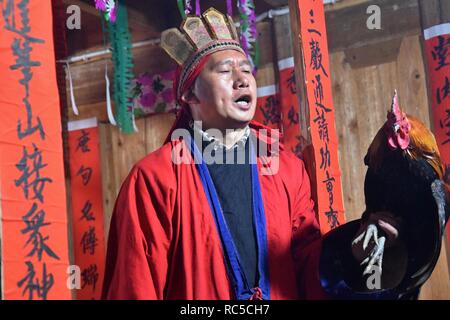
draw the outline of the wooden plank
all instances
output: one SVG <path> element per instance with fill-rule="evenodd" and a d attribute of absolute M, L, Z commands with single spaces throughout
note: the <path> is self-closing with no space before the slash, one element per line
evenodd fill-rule
<path fill-rule="evenodd" d="M 285 37 L 291 35 L 294 31 L 292 28 L 294 24 L 298 24 L 298 20 L 292 21 L 292 15 L 289 20 L 288 15 L 283 15 L 279 16 L 274 16 L 273 19 L 274 30 L 275 46 L 276 59 L 279 61 L 288 58 L 293 57 L 293 53 L 294 51 L 293 46 L 296 46 L 290 41 L 286 41 Z M 291 11 L 295 9 L 291 9 Z"/>
<path fill-rule="evenodd" d="M 450 299 L 450 282 L 448 265 L 447 260 L 448 251 L 447 250 L 444 241 L 440 256 L 435 269 L 429 280 L 423 285 L 420 296 L 420 300 L 446 300 Z"/>
<path fill-rule="evenodd" d="M 123 182 L 133 165 L 149 153 L 157 149 L 162 145 L 167 134 L 172 125 L 175 118 L 175 114 L 158 114 L 153 116 L 142 118 L 137 120 L 138 132 L 130 135 L 124 135 L 115 127 L 107 123 L 99 123 L 100 139 L 100 151 L 102 162 L 102 177 L 103 195 L 104 215 L 105 237 L 109 232 L 110 220 L 118 193 Z"/>
<path fill-rule="evenodd" d="M 274 64 L 275 60 L 275 55 L 273 33 L 273 29 L 272 22 L 270 21 L 268 22 L 261 22 L 257 24 L 258 34 L 259 37 L 258 40 L 261 45 L 260 54 L 260 64 L 256 76 L 256 80 L 258 87 L 263 87 L 276 84 L 276 77 L 275 72 L 276 68 Z"/>
<path fill-rule="evenodd" d="M 260 65 L 264 65 L 268 63 L 272 63 L 275 59 L 275 54 L 273 31 L 273 26 L 271 21 L 267 21 L 263 22 L 257 23 L 258 39 L 258 43 L 259 41 L 261 47 L 260 54 Z"/>
<path fill-rule="evenodd" d="M 334 3 L 326 4 L 325 6 L 325 10 L 327 11 L 338 10 L 354 6 L 359 5 L 363 3 L 367 3 L 371 0 L 341 0 Z"/>
<path fill-rule="evenodd" d="M 379 65 L 385 63 L 396 61 L 400 48 L 402 40 L 401 38 L 384 41 L 379 43 L 371 44 L 361 47 L 352 48 L 345 50 L 346 61 L 353 67 L 351 68 L 357 68 L 374 65 Z"/>
<path fill-rule="evenodd" d="M 401 38 L 407 35 L 415 35 L 420 34 L 420 25 L 417 0 L 374 0 L 338 10 L 328 11 L 326 16 L 329 50 L 331 52 L 352 48 L 394 39 Z M 367 7 L 372 4 L 379 5 L 381 12 L 381 30 L 370 30 L 366 27 L 366 23 L 368 16 L 366 13 Z"/>
<path fill-rule="evenodd" d="M 101 162 L 102 180 L 103 205 L 104 211 L 104 228 L 105 238 L 108 238 L 111 217 L 118 191 L 120 186 L 116 185 L 116 159 L 113 155 L 112 136 L 112 125 L 105 123 L 99 123 L 100 153 Z"/>
<path fill-rule="evenodd" d="M 145 118 L 145 137 L 146 155 L 154 151 L 163 145 L 166 137 L 175 120 L 175 114 L 171 113 L 164 113 L 150 116 Z"/>
<path fill-rule="evenodd" d="M 304 149 L 311 145 L 311 132 L 309 108 L 305 82 L 306 84 L 304 73 L 305 73 L 304 54 L 300 45 L 301 41 L 300 26 L 299 22 L 300 18 L 297 6 L 297 1 L 293 0 L 289 0 L 290 20 L 290 26 L 293 44 L 291 53 L 295 58 L 295 70 L 297 86 L 297 91 L 299 98 L 300 111 L 299 114 L 299 125 L 301 129 L 300 135 L 304 145 Z M 313 150 L 310 147 L 305 153 L 306 157 Z M 313 163 L 309 169 L 308 167 L 308 172 L 311 172 Z M 314 183 L 314 177 L 310 177 L 312 183 Z M 279 61 L 282 57 L 278 57 Z"/>
<path fill-rule="evenodd" d="M 69 121 L 74 121 L 82 119 L 86 119 L 96 117 L 99 122 L 108 122 L 106 103 L 102 101 L 97 103 L 80 105 L 77 106 L 79 114 L 75 115 L 69 98 L 67 103 L 68 105 L 68 109 Z M 112 107 L 114 109 L 114 103 Z"/>
<path fill-rule="evenodd" d="M 363 181 L 364 170 L 359 145 L 360 138 L 357 120 L 358 104 L 358 96 L 356 86 L 357 79 L 353 74 L 353 70 L 349 64 L 345 62 L 345 56 L 343 52 L 337 52 L 330 55 L 331 77 L 332 81 L 333 97 L 335 108 L 335 121 L 339 144 L 339 162 L 341 166 L 342 173 L 341 177 L 342 181 L 343 195 L 346 221 L 350 221 L 359 218 L 364 208 Z"/>
<path fill-rule="evenodd" d="M 369 0 L 339 0 L 335 3 L 325 4 L 325 10 L 328 11 L 337 10 L 369 2 Z M 288 5 L 288 0 L 265 0 L 263 1 L 275 8 L 284 6 Z"/>
<path fill-rule="evenodd" d="M 288 0 L 264 0 L 264 2 L 265 2 L 271 6 L 276 7 L 274 8 L 279 7 L 280 7 L 288 5 Z"/>
<path fill-rule="evenodd" d="M 448 0 L 444 0 L 440 2 L 440 10 L 441 20 L 444 21 L 449 22 L 450 20 L 450 1 Z"/>
<path fill-rule="evenodd" d="M 134 164 L 146 155 L 146 145 L 145 140 L 146 136 L 145 119 L 137 119 L 136 124 L 139 131 L 133 134 L 124 135 L 118 128 L 109 124 L 99 124 L 100 130 L 100 145 L 102 164 L 102 174 L 105 226 L 105 237 L 108 233 L 111 216 L 116 199 L 121 186 Z"/>
<path fill-rule="evenodd" d="M 106 93 L 105 68 L 106 62 L 108 65 L 108 74 L 110 82 L 111 96 L 113 93 L 114 69 L 112 63 L 109 59 L 110 55 L 105 55 L 102 59 L 98 60 L 77 63 L 70 66 L 76 103 L 81 106 L 84 105 L 90 105 L 105 101 Z M 147 46 L 133 49 L 134 72 L 137 75 L 144 72 L 155 73 L 173 70 L 175 66 L 174 62 L 163 51 L 159 46 Z M 67 90 L 69 90 L 69 83 L 66 84 Z M 71 95 L 67 92 L 68 97 Z"/>
<path fill-rule="evenodd" d="M 441 19 L 439 14 L 435 14 L 439 12 L 440 2 L 440 0 L 427 0 L 425 1 L 419 1 L 420 13 L 422 28 L 425 29 L 440 23 Z"/>
<path fill-rule="evenodd" d="M 100 12 L 92 5 L 80 0 L 63 0 L 63 3 L 67 5 L 67 6 L 74 5 L 78 6 L 82 11 L 83 12 L 100 18 Z"/>
<path fill-rule="evenodd" d="M 81 22 L 82 28 L 79 30 L 66 30 L 68 41 L 67 40 L 69 56 L 89 50 L 101 49 L 105 46 L 104 41 L 104 36 L 108 42 L 109 38 L 107 34 L 103 36 L 100 12 L 96 9 L 91 0 L 82 1 L 78 0 L 64 0 L 65 7 L 72 5 L 78 5 L 81 10 Z M 134 1 L 128 3 L 128 21 L 132 42 L 136 42 L 159 37 L 161 31 L 170 27 L 168 22 L 165 4 L 159 1 L 155 3 L 146 1 Z"/>
<path fill-rule="evenodd" d="M 116 173 L 115 176 L 115 185 L 120 187 L 133 166 L 138 161 L 146 155 L 146 144 L 145 139 L 146 135 L 145 126 L 145 119 L 142 118 L 135 121 L 139 131 L 132 134 L 124 134 L 116 127 L 111 127 L 112 147 L 112 155 L 115 159 L 115 165 L 114 169 Z"/>
<path fill-rule="evenodd" d="M 134 3 L 133 6 L 128 6 L 129 23 L 130 27 L 134 26 L 138 26 L 143 27 L 149 29 L 153 28 L 155 24 L 152 20 L 148 18 L 148 15 L 146 15 L 145 10 L 138 10 L 141 8 L 134 9 L 137 3 Z M 82 11 L 83 12 L 96 17 L 100 18 L 100 11 L 96 9 L 92 1 L 87 2 L 79 0 L 63 0 L 63 3 L 67 5 L 74 5 L 79 6 Z M 144 4 L 146 3 L 141 3 L 141 7 Z M 158 11 L 157 9 L 153 11 Z M 152 5 L 155 6 L 155 4 Z"/>
<path fill-rule="evenodd" d="M 398 78 L 397 88 L 400 94 L 399 99 L 402 107 L 406 112 L 415 116 L 425 123 L 426 126 L 431 127 L 429 110 L 428 97 L 425 76 L 426 72 L 423 62 L 419 35 L 403 39 L 396 65 L 396 67 Z"/>

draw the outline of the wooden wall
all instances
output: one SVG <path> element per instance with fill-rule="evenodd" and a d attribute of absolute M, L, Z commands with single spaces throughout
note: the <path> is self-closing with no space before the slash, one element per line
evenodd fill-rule
<path fill-rule="evenodd" d="M 157 149 L 162 145 L 171 126 L 175 118 L 174 114 L 160 114 L 144 118 L 138 119 L 136 123 L 139 130 L 137 133 L 130 135 L 125 135 L 119 132 L 118 128 L 106 123 L 101 123 L 99 127 L 100 132 L 102 167 L 103 191 L 105 226 L 105 235 L 108 235 L 111 216 L 114 206 L 114 204 L 122 183 L 135 163 L 151 152 Z"/>

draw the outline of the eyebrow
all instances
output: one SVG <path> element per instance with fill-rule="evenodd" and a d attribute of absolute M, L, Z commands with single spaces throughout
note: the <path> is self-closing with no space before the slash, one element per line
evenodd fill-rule
<path fill-rule="evenodd" d="M 215 67 L 217 67 L 229 64 L 229 65 L 233 64 L 233 59 L 226 59 L 226 60 L 216 63 Z M 249 60 L 245 59 L 246 60 L 242 60 L 239 62 L 239 66 L 244 66 L 242 65 L 251 66 L 251 62 L 250 64 Z"/>

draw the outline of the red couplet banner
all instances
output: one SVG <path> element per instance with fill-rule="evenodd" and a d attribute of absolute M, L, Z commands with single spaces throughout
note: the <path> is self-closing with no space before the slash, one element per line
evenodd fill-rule
<path fill-rule="evenodd" d="M 257 102 L 255 114 L 254 119 L 255 120 L 271 128 L 276 129 L 280 129 L 280 124 L 281 120 L 279 100 L 278 93 L 278 89 L 276 85 L 268 85 L 270 86 L 258 87 L 257 92 Z"/>
<path fill-rule="evenodd" d="M 287 149 L 295 153 L 299 157 L 301 158 L 302 145 L 301 136 L 301 130 L 299 120 L 299 113 L 300 109 L 298 96 L 297 92 L 295 70 L 293 56 L 279 61 L 278 62 L 280 94 L 281 115 L 282 123 L 283 143 Z"/>
<path fill-rule="evenodd" d="M 73 232 L 75 265 L 78 267 L 77 271 L 81 277 L 76 292 L 77 299 L 100 299 L 104 272 L 105 258 L 105 246 L 104 223 L 102 196 L 101 166 L 99 144 L 99 133 L 96 118 L 69 122 L 69 149 L 71 181 L 72 227 Z"/>
<path fill-rule="evenodd" d="M 28 299 L 32 300 L 59 299 L 71 299 L 71 292 L 67 284 L 68 252 L 67 215 L 63 160 L 60 107 L 56 76 L 53 38 L 51 1 L 43 0 L 9 0 L 0 2 L 0 108 L 2 112 L 0 119 L 0 203 L 2 242 L 1 258 L 2 299 Z"/>
<path fill-rule="evenodd" d="M 434 126 L 434 132 L 440 151 L 442 159 L 445 165 L 445 180 L 448 186 L 450 185 L 450 23 L 447 23 L 434 26 L 424 30 L 425 47 L 424 45 L 428 68 L 429 82 L 431 93 L 432 110 Z M 447 237 L 450 242 L 450 227 L 447 227 Z"/>
<path fill-rule="evenodd" d="M 317 193 L 317 203 L 320 226 L 323 233 L 335 228 L 344 222 L 344 214 L 341 185 L 341 176 L 338 159 L 338 144 L 335 126 L 329 63 L 327 39 L 325 21 L 324 6 L 322 1 L 306 0 L 298 0 L 298 7 L 300 18 L 301 45 L 304 59 L 307 97 L 307 104 L 309 108 L 312 145 L 314 149 L 316 183 Z"/>

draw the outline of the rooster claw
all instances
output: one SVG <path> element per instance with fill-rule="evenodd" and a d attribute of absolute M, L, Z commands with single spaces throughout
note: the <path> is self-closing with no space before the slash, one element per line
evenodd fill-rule
<path fill-rule="evenodd" d="M 365 269 L 363 273 L 363 275 L 370 274 L 374 267 L 375 265 L 379 270 L 381 276 L 382 268 L 382 264 L 384 251 L 384 247 L 386 239 L 385 237 L 380 237 L 378 240 L 379 244 L 374 247 L 369 257 L 365 259 L 361 265 L 367 263 L 367 267 Z"/>
<path fill-rule="evenodd" d="M 372 224 L 370 224 L 365 231 L 358 236 L 358 237 L 353 240 L 352 245 L 357 245 L 355 244 L 359 243 L 364 237 L 363 248 L 365 251 L 369 243 L 372 238 L 374 239 L 376 245 L 379 245 L 378 240 L 378 230 L 376 226 Z"/>
<path fill-rule="evenodd" d="M 363 244 L 363 249 L 366 250 L 372 238 L 375 243 L 375 245 L 368 256 L 361 262 L 360 266 L 367 264 L 366 268 L 364 270 L 363 275 L 370 274 L 375 265 L 379 269 L 380 275 L 382 270 L 382 263 L 385 244 L 386 238 L 382 236 L 378 238 L 378 230 L 375 224 L 371 224 L 367 226 L 366 230 L 353 240 L 352 245 L 356 245 L 357 244 L 364 239 Z"/>

